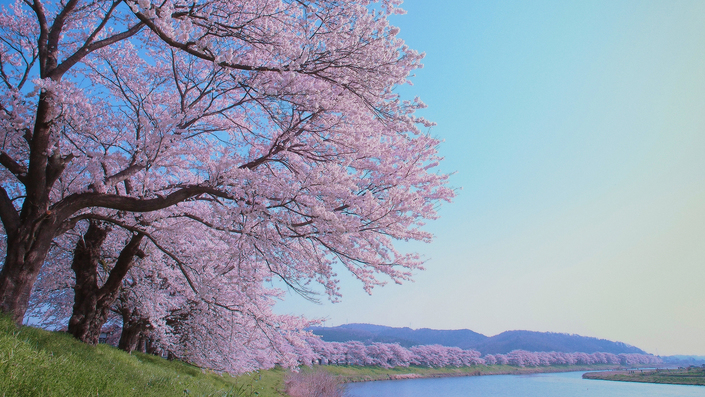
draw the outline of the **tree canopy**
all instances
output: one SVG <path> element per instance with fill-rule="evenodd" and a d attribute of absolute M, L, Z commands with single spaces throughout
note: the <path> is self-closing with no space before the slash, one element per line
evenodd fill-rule
<path fill-rule="evenodd" d="M 423 264 L 417 255 L 397 252 L 394 240 L 430 240 L 431 235 L 421 229 L 425 220 L 435 218 L 438 202 L 452 199 L 446 176 L 436 171 L 438 141 L 424 131 L 433 124 L 414 114 L 425 105 L 419 99 L 405 100 L 395 91 L 421 63 L 422 55 L 406 47 L 387 17 L 400 12 L 398 0 L 366 1 L 167 0 L 157 1 L 69 0 L 65 1 L 20 0 L 0 12 L 0 206 L 5 254 L 0 273 L 0 309 L 22 322 L 38 277 L 39 303 L 55 283 L 68 286 L 66 268 L 74 268 L 74 304 L 72 322 L 103 324 L 106 310 L 125 313 L 126 322 L 151 319 L 176 343 L 186 332 L 199 333 L 207 345 L 202 327 L 211 327 L 211 335 L 260 330 L 259 338 L 266 341 L 302 326 L 302 321 L 273 315 L 269 308 L 281 292 L 265 285 L 275 277 L 302 294 L 311 294 L 315 282 L 333 299 L 339 296 L 335 267 L 341 265 L 361 281 L 366 291 L 388 279 L 399 283 Z"/>

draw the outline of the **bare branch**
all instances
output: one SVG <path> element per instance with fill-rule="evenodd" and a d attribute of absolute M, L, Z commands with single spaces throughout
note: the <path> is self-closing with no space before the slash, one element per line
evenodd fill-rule
<path fill-rule="evenodd" d="M 161 39 L 170 46 L 180 49 L 185 52 L 204 60 L 215 62 L 216 58 L 215 56 L 207 52 L 198 50 L 193 42 L 182 43 L 175 40 L 161 29 L 151 20 L 145 15 L 140 12 L 135 12 L 135 15 Z M 287 68 L 276 68 L 239 64 L 222 61 L 217 63 L 217 65 L 228 68 L 242 70 L 253 71 L 281 72 Z"/>

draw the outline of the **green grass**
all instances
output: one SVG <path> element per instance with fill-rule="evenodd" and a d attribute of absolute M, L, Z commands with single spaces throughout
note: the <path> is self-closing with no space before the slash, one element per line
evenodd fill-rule
<path fill-rule="evenodd" d="M 26 327 L 17 328 L 11 320 L 4 316 L 0 318 L 0 396 L 228 396 L 281 397 L 285 370 L 277 369 L 233 377 L 206 371 L 182 362 L 166 360 L 156 356 L 137 353 L 129 354 L 107 345 L 89 346 L 74 340 L 70 335 Z"/>

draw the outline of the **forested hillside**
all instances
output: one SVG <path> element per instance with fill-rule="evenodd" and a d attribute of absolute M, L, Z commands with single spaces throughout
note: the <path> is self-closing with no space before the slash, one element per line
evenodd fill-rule
<path fill-rule="evenodd" d="M 313 333 L 320 336 L 326 341 L 334 342 L 359 341 L 367 344 L 375 342 L 397 343 L 405 347 L 436 344 L 467 349 L 474 349 L 483 354 L 505 354 L 515 350 L 537 351 L 576 352 L 592 353 L 603 352 L 616 354 L 625 353 L 634 353 L 645 354 L 643 350 L 624 343 L 584 336 L 558 333 L 523 331 L 509 331 L 490 337 L 466 329 L 458 330 L 446 330 L 399 328 L 365 324 L 348 324 L 335 327 L 315 327 L 309 328 Z"/>

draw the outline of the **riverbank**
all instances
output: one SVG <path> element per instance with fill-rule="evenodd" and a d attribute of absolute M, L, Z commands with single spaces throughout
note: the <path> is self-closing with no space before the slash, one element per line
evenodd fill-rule
<path fill-rule="evenodd" d="M 81 396 L 150 397 L 193 395 L 202 396 L 241 396 L 282 397 L 283 381 L 287 371 L 280 368 L 252 373 L 234 377 L 205 370 L 183 362 L 167 360 L 156 356 L 134 352 L 130 354 L 108 345 L 89 346 L 76 340 L 66 333 L 52 332 L 30 327 L 16 327 L 13 321 L 5 316 L 0 316 L 0 396 L 14 397 L 53 396 L 77 397 Z"/>
<path fill-rule="evenodd" d="M 497 375 L 521 375 L 543 373 L 612 370 L 624 368 L 618 365 L 603 365 L 584 365 L 533 367 L 518 367 L 506 365 L 500 365 L 486 366 L 482 365 L 467 367 L 453 368 L 402 367 L 389 368 L 349 366 L 320 366 L 325 370 L 345 383 L 406 379 L 474 376 Z"/>
<path fill-rule="evenodd" d="M 422 379 L 406 381 L 369 382 L 348 384 L 349 397 L 430 397 L 434 396 L 451 397 L 485 396 L 500 397 L 569 397 L 573 396 L 594 397 L 618 396 L 623 397 L 703 397 L 704 388 L 696 386 L 640 383 L 630 382 L 599 382 L 580 378 L 583 372 L 566 372 L 534 375 L 459 377 L 436 379 Z"/>
<path fill-rule="evenodd" d="M 284 381 L 288 371 L 280 368 L 259 371 L 234 377 L 224 374 L 219 374 L 177 361 L 169 361 L 155 356 L 138 353 L 129 354 L 107 345 L 89 346 L 74 340 L 69 334 L 46 331 L 30 327 L 16 327 L 9 318 L 0 315 L 0 395 L 11 396 L 38 396 L 51 395 L 74 396 L 96 395 L 107 396 L 153 396 L 190 395 L 283 397 Z M 609 370 L 619 367 L 605 365 L 534 367 L 516 367 L 503 365 L 451 368 L 401 367 L 389 369 L 379 367 L 319 366 L 345 383 L 397 379 L 432 378 L 510 374 L 517 375 L 534 373 Z"/>
<path fill-rule="evenodd" d="M 649 383 L 669 384 L 690 385 L 696 385 L 705 386 L 705 368 L 701 367 L 688 367 L 690 368 L 668 369 L 640 370 L 631 370 L 600 372 L 594 372 L 583 374 L 584 379 L 606 380 L 615 381 Z"/>

